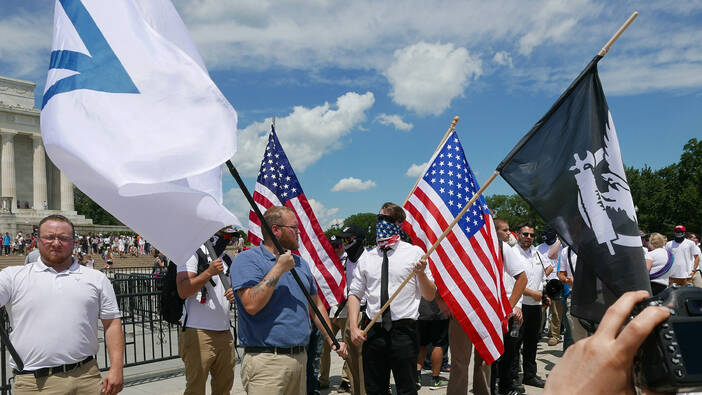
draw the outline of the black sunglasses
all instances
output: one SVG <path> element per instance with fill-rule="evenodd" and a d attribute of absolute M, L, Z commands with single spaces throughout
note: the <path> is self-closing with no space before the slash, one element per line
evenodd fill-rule
<path fill-rule="evenodd" d="M 535 235 L 535 233 L 522 232 L 521 234 L 525 237 L 532 237 L 532 239 Z"/>
<path fill-rule="evenodd" d="M 377 220 L 380 221 L 385 221 L 391 223 L 395 223 L 395 222 L 394 218 L 388 215 L 382 214 L 378 214 L 377 216 Z"/>

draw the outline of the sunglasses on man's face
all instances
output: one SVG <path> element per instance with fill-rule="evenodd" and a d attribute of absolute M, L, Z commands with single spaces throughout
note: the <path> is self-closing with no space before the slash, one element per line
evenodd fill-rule
<path fill-rule="evenodd" d="M 535 235 L 535 233 L 521 232 L 522 236 L 527 237 L 531 237 L 532 239 Z"/>
<path fill-rule="evenodd" d="M 385 221 L 390 223 L 394 223 L 395 222 L 394 218 L 388 215 L 382 214 L 378 214 L 377 216 L 377 220 L 380 221 Z"/>

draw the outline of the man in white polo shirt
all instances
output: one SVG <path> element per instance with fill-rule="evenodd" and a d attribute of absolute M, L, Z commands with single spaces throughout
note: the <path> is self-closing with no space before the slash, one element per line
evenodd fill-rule
<path fill-rule="evenodd" d="M 534 226 L 527 223 L 518 225 L 518 245 L 512 247 L 524 261 L 528 282 L 523 294 L 524 296 L 522 304 L 523 322 L 520 342 L 523 346 L 522 354 L 523 358 L 523 384 L 543 388 L 545 384 L 544 380 L 537 376 L 536 352 L 541 324 L 542 289 L 545 278 L 554 270 L 550 260 L 542 255 L 533 245 L 534 237 Z"/>
<path fill-rule="evenodd" d="M 211 385 L 213 395 L 229 394 L 233 385 L 235 357 L 233 337 L 230 330 L 229 311 L 230 303 L 235 299 L 230 285 L 223 285 L 219 273 L 227 272 L 231 258 L 226 254 L 220 258 L 210 256 L 207 248 L 203 244 L 187 262 L 177 264 L 177 286 L 180 297 L 185 299 L 181 321 L 183 329 L 179 334 L 179 351 L 185 365 L 186 386 L 184 394 L 204 394 L 208 375 L 212 374 Z M 218 232 L 217 238 L 223 239 L 232 233 L 228 228 Z"/>
<path fill-rule="evenodd" d="M 40 393 L 57 394 L 75 393 L 80 394 L 115 394 L 122 390 L 124 341 L 117 302 L 112 285 L 103 273 L 78 264 L 71 254 L 74 246 L 74 232 L 72 222 L 60 215 L 50 215 L 39 222 L 39 240 L 40 260 L 26 265 L 10 267 L 0 271 L 0 304 L 6 307 L 13 329 L 9 337 L 24 365 L 24 369 L 18 372 L 16 361 L 11 361 L 15 375 L 14 394 Z M 95 357 L 98 351 L 98 320 L 102 321 L 106 344 L 110 359 L 110 368 L 102 381 Z"/>

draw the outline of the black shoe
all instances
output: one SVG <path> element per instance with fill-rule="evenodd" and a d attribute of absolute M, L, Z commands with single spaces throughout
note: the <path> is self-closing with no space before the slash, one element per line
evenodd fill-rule
<path fill-rule="evenodd" d="M 420 372 L 417 373 L 416 382 L 416 390 L 418 391 L 421 389 L 422 385 L 422 380 Z"/>
<path fill-rule="evenodd" d="M 523 380 L 523 384 L 540 388 L 544 388 L 545 386 L 545 381 L 537 376 L 534 376 Z"/>
<path fill-rule="evenodd" d="M 349 393 L 351 392 L 351 388 L 350 383 L 346 381 L 342 381 L 337 390 L 338 393 Z"/>

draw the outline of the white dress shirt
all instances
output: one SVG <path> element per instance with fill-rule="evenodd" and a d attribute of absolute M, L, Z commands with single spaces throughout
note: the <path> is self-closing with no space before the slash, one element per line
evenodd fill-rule
<path fill-rule="evenodd" d="M 367 303 L 366 313 L 371 319 L 379 312 L 382 306 L 380 302 L 383 253 L 381 249 L 377 247 L 362 254 L 355 269 L 349 292 L 360 300 L 366 297 Z M 388 251 L 388 296 L 391 297 L 406 277 L 410 275 L 424 253 L 421 248 L 402 241 L 400 241 Z M 417 319 L 419 315 L 418 309 L 421 297 L 420 285 L 415 274 L 390 305 L 392 321 L 403 319 Z M 431 281 L 434 281 L 427 265 L 425 272 Z"/>
<path fill-rule="evenodd" d="M 536 291 L 542 291 L 545 278 L 545 271 L 551 264 L 550 260 L 540 254 L 534 246 L 531 246 L 525 250 L 518 244 L 513 247 L 518 254 L 522 258 L 526 268 L 528 282 L 526 288 Z M 523 305 L 541 305 L 541 300 L 536 300 L 530 296 L 524 295 L 523 300 Z"/>

